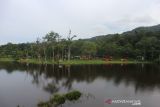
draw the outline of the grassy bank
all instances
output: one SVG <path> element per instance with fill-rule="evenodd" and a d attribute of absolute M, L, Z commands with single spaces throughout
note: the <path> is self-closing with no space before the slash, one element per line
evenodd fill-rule
<path fill-rule="evenodd" d="M 16 61 L 12 58 L 0 58 L 0 62 L 11 62 Z"/>
<path fill-rule="evenodd" d="M 131 64 L 146 63 L 152 63 L 150 62 L 144 61 L 146 62 L 138 61 L 131 60 L 125 61 L 117 60 L 109 61 L 99 60 L 101 59 L 97 60 L 78 60 L 64 61 L 58 61 L 60 62 L 54 61 L 54 62 L 51 60 L 43 61 L 45 60 L 38 61 L 40 60 L 34 59 L 25 59 L 15 60 L 11 58 L 0 58 L 0 62 L 12 62 L 14 61 L 22 63 L 26 63 L 39 64 L 56 64 L 60 63 L 58 64 L 71 65 L 75 65 L 90 64 Z"/>

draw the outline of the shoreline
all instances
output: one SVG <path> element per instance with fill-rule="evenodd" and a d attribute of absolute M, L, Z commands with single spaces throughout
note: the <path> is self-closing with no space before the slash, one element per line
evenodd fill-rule
<path fill-rule="evenodd" d="M 50 60 L 45 61 L 43 60 L 39 61 L 36 59 L 25 59 L 15 60 L 11 58 L 0 58 L 0 62 L 16 62 L 23 63 L 38 64 L 55 64 L 70 65 L 87 65 L 91 64 L 95 65 L 93 64 L 97 65 L 100 64 L 98 65 L 103 64 L 144 64 L 151 63 L 153 62 L 145 61 L 139 61 L 131 60 L 125 61 L 117 60 L 109 61 L 105 61 L 100 59 L 96 60 L 74 60 L 66 61 L 68 60 L 63 61 L 59 60 L 61 61 L 57 62 L 56 61 L 54 62 Z"/>

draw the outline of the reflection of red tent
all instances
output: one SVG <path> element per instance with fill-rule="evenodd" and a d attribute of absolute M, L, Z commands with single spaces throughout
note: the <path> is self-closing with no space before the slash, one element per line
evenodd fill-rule
<path fill-rule="evenodd" d="M 104 58 L 105 61 L 112 61 L 112 56 L 106 55 Z"/>

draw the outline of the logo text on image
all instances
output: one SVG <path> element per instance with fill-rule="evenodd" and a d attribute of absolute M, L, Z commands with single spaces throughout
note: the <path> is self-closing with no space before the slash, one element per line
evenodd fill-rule
<path fill-rule="evenodd" d="M 106 101 L 105 99 L 105 104 L 130 104 L 134 106 L 136 106 L 141 105 L 141 101 L 139 100 L 132 100 L 118 99 L 114 100 L 116 99 L 112 100 L 114 99 L 107 99 Z"/>

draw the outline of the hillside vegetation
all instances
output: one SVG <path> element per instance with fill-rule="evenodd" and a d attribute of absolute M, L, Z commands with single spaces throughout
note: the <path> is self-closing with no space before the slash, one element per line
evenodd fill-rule
<path fill-rule="evenodd" d="M 131 31 L 125 32 L 121 34 L 113 34 L 98 36 L 92 38 L 86 39 L 72 40 L 76 36 L 71 36 L 71 32 L 69 33 L 69 37 L 65 39 L 57 33 L 53 32 L 50 32 L 43 37 L 42 39 L 38 39 L 33 43 L 29 43 L 15 44 L 9 43 L 5 45 L 0 46 L 0 57 L 3 58 L 12 58 L 17 59 L 26 58 L 41 59 L 48 60 L 46 59 L 57 60 L 63 60 L 67 59 L 70 60 L 70 58 L 80 58 L 80 56 L 84 58 L 92 59 L 93 58 L 103 58 L 107 56 L 111 56 L 114 58 L 124 58 L 137 59 L 152 60 L 159 60 L 160 56 L 160 25 L 155 25 L 157 26 L 145 27 L 141 27 L 134 29 Z"/>

